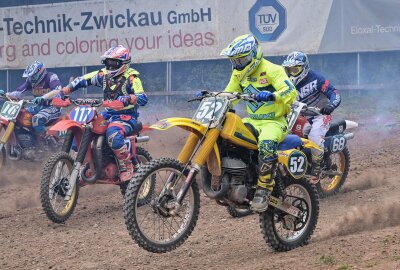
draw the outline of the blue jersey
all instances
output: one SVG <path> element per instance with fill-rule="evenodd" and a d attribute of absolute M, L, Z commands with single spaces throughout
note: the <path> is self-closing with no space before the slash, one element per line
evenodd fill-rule
<path fill-rule="evenodd" d="M 296 86 L 296 88 L 299 93 L 297 100 L 303 103 L 305 103 L 309 106 L 313 106 L 321 108 L 329 104 L 336 108 L 338 107 L 341 101 L 341 98 L 339 93 L 331 83 L 320 74 L 312 70 L 310 70 L 305 78 L 299 82 Z"/>

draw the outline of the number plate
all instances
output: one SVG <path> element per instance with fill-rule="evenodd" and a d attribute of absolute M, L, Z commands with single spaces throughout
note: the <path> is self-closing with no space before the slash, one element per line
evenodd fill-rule
<path fill-rule="evenodd" d="M 16 102 L 10 101 L 6 101 L 1 108 L 0 117 L 5 119 L 8 120 L 15 120 L 17 117 L 22 107 L 23 101 Z"/>
<path fill-rule="evenodd" d="M 95 115 L 95 109 L 91 107 L 85 106 L 78 106 L 80 107 L 75 107 L 70 113 L 70 119 L 77 122 L 81 124 L 85 124 L 88 123 L 93 120 L 93 119 Z"/>
<path fill-rule="evenodd" d="M 228 106 L 229 101 L 223 98 L 213 97 L 209 97 L 204 99 L 203 99 L 195 113 L 193 119 L 198 121 L 205 125 L 209 125 L 211 120 L 214 120 L 212 126 L 209 127 L 213 128 L 219 124 L 219 123 L 222 119 L 227 106 Z"/>
<path fill-rule="evenodd" d="M 345 148 L 346 144 L 346 138 L 342 135 L 336 135 L 332 137 L 330 149 L 332 153 L 336 153 L 340 152 Z"/>

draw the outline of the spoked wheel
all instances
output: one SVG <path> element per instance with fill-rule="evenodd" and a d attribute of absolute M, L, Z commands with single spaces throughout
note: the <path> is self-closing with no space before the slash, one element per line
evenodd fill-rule
<path fill-rule="evenodd" d="M 318 194 L 314 186 L 309 183 L 305 179 L 295 180 L 289 182 L 285 189 L 286 193 L 285 201 L 301 210 L 301 218 L 295 217 L 270 206 L 267 211 L 260 214 L 260 222 L 263 236 L 267 243 L 276 251 L 287 251 L 307 244 L 316 226 L 319 213 L 319 205 Z"/>
<path fill-rule="evenodd" d="M 340 189 L 343 185 L 347 177 L 349 171 L 350 163 L 350 155 L 349 151 L 346 146 L 341 152 L 337 153 L 332 153 L 326 158 L 329 159 L 325 164 L 329 166 L 324 166 L 322 175 L 320 180 L 316 185 L 318 193 L 322 197 L 327 197 L 336 194 Z"/>
<path fill-rule="evenodd" d="M 61 223 L 67 220 L 73 212 L 77 203 L 79 192 L 79 186 L 77 183 L 75 186 L 70 197 L 66 198 L 67 193 L 70 189 L 70 178 L 73 167 L 73 160 L 66 152 L 59 152 L 50 157 L 45 164 L 42 174 L 41 180 L 40 195 L 42 207 L 48 218 L 56 223 Z"/>
<path fill-rule="evenodd" d="M 239 218 L 247 216 L 253 213 L 249 208 L 244 208 L 246 209 L 239 208 L 232 206 L 227 206 L 227 210 L 230 215 L 234 218 Z"/>
<path fill-rule="evenodd" d="M 155 175 L 152 177 L 147 179 L 143 188 L 142 192 L 139 196 L 139 200 L 138 205 L 141 206 L 147 204 L 151 199 L 151 195 L 154 191 L 155 179 Z M 148 151 L 141 147 L 137 147 L 136 149 L 136 153 L 138 157 L 138 160 L 141 166 L 146 163 L 151 161 L 153 159 L 152 158 Z M 126 181 L 120 185 L 120 190 L 123 197 L 125 196 L 126 190 L 129 183 L 129 181 Z"/>
<path fill-rule="evenodd" d="M 180 172 L 184 171 L 184 166 L 176 160 L 168 158 L 161 158 L 150 162 L 142 166 L 129 184 L 125 198 L 124 211 L 125 222 L 130 235 L 137 244 L 148 251 L 156 253 L 161 253 L 173 250 L 180 246 L 189 236 L 192 232 L 196 224 L 198 218 L 200 205 L 200 196 L 197 183 L 193 181 L 181 205 L 177 206 L 176 197 L 181 187 L 185 182 L 185 176 Z M 140 195 L 143 189 L 146 189 L 146 183 L 150 179 L 155 179 L 154 192 L 151 193 L 151 200 L 143 206 L 139 208 Z"/>

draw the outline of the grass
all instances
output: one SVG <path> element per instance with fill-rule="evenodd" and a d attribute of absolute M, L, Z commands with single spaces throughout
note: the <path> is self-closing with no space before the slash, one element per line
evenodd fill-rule
<path fill-rule="evenodd" d="M 321 260 L 319 261 L 326 265 L 334 265 L 336 262 L 336 260 L 334 256 L 328 255 L 322 255 L 319 260 Z"/>
<path fill-rule="evenodd" d="M 354 269 L 353 266 L 347 264 L 343 264 L 341 265 L 336 269 L 341 270 L 353 270 Z"/>
<path fill-rule="evenodd" d="M 400 256 L 399 255 L 395 255 L 391 257 L 391 260 L 395 261 L 399 261 L 400 260 Z"/>
<path fill-rule="evenodd" d="M 370 268 L 375 266 L 379 263 L 375 262 L 370 262 L 365 265 L 366 268 Z"/>

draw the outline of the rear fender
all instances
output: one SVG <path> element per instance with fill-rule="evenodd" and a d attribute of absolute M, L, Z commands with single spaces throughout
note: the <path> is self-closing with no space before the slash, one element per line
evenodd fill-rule
<path fill-rule="evenodd" d="M 200 137 L 206 134 L 207 128 L 199 122 L 195 120 L 187 118 L 181 118 L 175 117 L 177 118 L 171 118 L 163 119 L 150 126 L 149 129 L 164 131 L 169 129 L 172 127 L 176 126 L 183 129 L 193 133 Z M 219 150 L 217 144 L 214 144 L 212 151 L 207 159 L 207 164 L 209 172 L 213 175 L 220 176 L 221 174 L 221 162 Z"/>
<path fill-rule="evenodd" d="M 345 120 L 346 124 L 346 129 L 353 129 L 358 127 L 358 123 L 353 121 L 347 120 Z"/>

